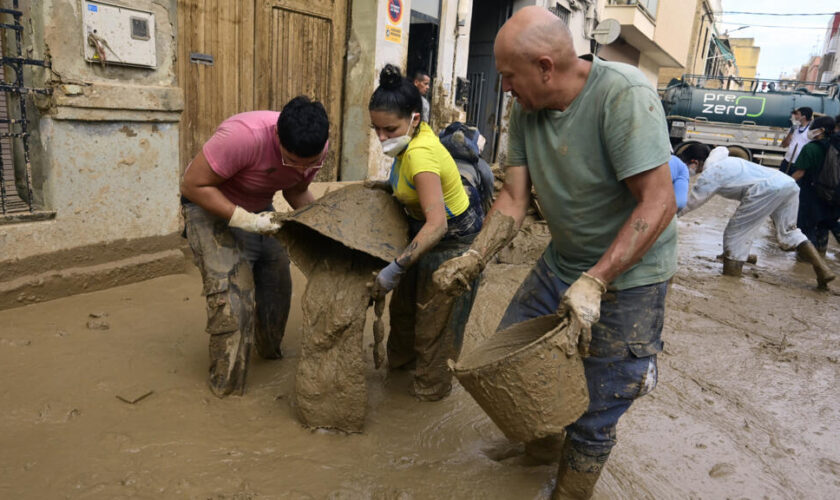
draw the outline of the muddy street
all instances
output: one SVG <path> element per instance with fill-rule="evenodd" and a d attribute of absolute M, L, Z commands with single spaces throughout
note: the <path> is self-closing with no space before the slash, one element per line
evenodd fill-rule
<path fill-rule="evenodd" d="M 364 434 L 349 435 L 303 429 L 292 410 L 295 371 L 300 351 L 302 274 L 295 271 L 292 312 L 280 360 L 267 361 L 253 355 L 245 396 L 216 399 L 206 387 L 207 349 L 200 275 L 193 267 L 187 273 L 0 312 L 0 497 L 5 498 L 413 498 L 547 498 L 553 486 L 555 467 L 530 464 L 519 446 L 508 441 L 458 384 L 446 400 L 422 404 L 409 395 L 410 373 L 373 369 L 371 311 L 365 333 L 368 405 Z M 758 263 L 746 266 L 742 280 L 720 277 L 721 232 L 735 204 L 717 198 L 680 221 L 679 270 L 670 287 L 658 388 L 635 404 L 618 425 L 618 444 L 596 490 L 596 498 L 834 498 L 840 488 L 840 403 L 835 396 L 840 376 L 840 345 L 837 341 L 840 304 L 837 291 L 816 292 L 811 269 L 770 241 L 769 221 L 755 247 Z M 488 267 L 468 326 L 464 353 L 493 331 L 509 298 L 530 267 L 514 258 Z M 836 243 L 828 252 L 829 266 L 840 271 Z"/>

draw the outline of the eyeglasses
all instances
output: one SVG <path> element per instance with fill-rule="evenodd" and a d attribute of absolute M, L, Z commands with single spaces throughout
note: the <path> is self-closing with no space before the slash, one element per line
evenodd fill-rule
<path fill-rule="evenodd" d="M 317 163 L 308 165 L 304 165 L 286 162 L 281 149 L 281 163 L 283 167 L 292 168 L 300 170 L 304 170 L 312 168 L 321 168 L 325 160 L 326 154 L 326 145 L 322 153 L 320 159 Z"/>

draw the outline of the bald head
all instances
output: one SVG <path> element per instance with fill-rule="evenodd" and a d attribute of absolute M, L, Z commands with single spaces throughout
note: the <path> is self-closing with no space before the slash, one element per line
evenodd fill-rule
<path fill-rule="evenodd" d="M 518 10 L 502 27 L 496 36 L 495 47 L 496 56 L 513 56 L 531 61 L 544 56 L 550 57 L 559 70 L 573 64 L 576 58 L 571 35 L 567 26 L 562 20 L 543 7 L 529 6 Z"/>

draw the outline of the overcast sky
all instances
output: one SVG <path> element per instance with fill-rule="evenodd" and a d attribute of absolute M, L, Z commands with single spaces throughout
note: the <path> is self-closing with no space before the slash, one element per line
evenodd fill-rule
<path fill-rule="evenodd" d="M 781 16 L 725 14 L 717 18 L 724 21 L 717 26 L 722 33 L 729 29 L 731 37 L 755 37 L 755 45 L 761 47 L 757 71 L 759 78 L 777 78 L 782 73 L 791 73 L 807 62 L 811 54 L 821 55 L 823 41 L 830 16 Z M 840 0 L 723 0 L 723 11 L 740 11 L 770 13 L 823 13 L 840 11 Z M 755 25 L 787 26 L 783 28 L 769 27 L 760 27 Z M 743 25 L 751 25 L 751 27 L 732 31 Z M 796 27 L 818 27 L 821 29 L 801 29 Z"/>

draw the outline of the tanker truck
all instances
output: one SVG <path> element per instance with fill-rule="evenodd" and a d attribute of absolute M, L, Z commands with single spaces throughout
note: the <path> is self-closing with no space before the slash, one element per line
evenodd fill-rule
<path fill-rule="evenodd" d="M 829 85 L 789 80 L 737 79 L 738 86 L 747 90 L 732 90 L 725 88 L 707 88 L 728 86 L 717 79 L 711 80 L 701 75 L 686 75 L 680 80 L 673 80 L 664 91 L 662 101 L 667 119 L 671 143 L 675 154 L 679 154 L 687 146 L 694 143 L 703 143 L 712 147 L 727 146 L 731 155 L 768 166 L 779 166 L 787 149 L 781 145 L 791 126 L 790 118 L 793 110 L 804 106 L 812 108 L 816 116 L 825 115 L 834 117 L 840 114 L 840 103 L 837 84 Z M 730 87 L 734 78 L 726 82 Z"/>

